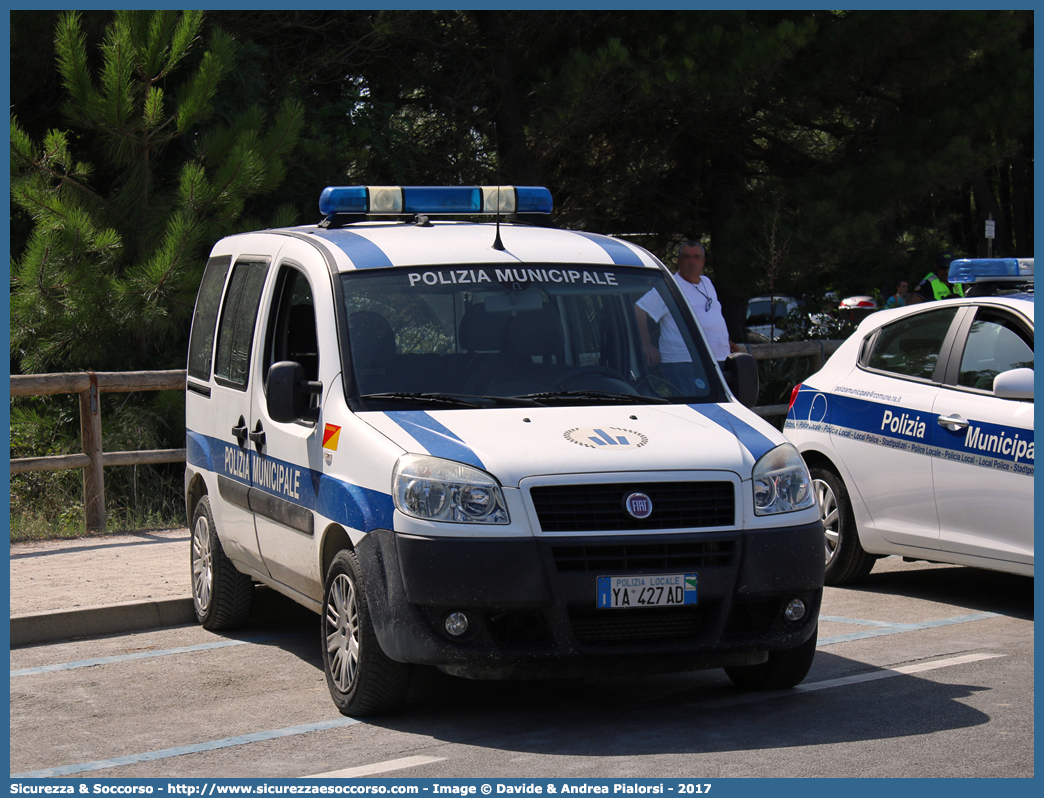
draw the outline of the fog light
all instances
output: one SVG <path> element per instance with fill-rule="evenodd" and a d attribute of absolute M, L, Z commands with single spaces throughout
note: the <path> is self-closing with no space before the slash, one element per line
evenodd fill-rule
<path fill-rule="evenodd" d="M 465 633 L 469 625 L 466 615 L 460 612 L 452 612 L 445 618 L 445 626 L 447 633 L 453 636 L 459 636 Z"/>
<path fill-rule="evenodd" d="M 804 617 L 806 610 L 804 602 L 800 598 L 795 598 L 790 601 L 786 607 L 784 613 L 786 618 L 791 621 L 797 621 Z"/>

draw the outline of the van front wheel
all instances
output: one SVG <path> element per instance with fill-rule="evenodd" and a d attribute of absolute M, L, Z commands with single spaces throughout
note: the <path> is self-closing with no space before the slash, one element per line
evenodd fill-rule
<path fill-rule="evenodd" d="M 409 687 L 411 667 L 388 658 L 380 647 L 373 628 L 360 576 L 360 569 L 355 553 L 344 549 L 334 557 L 327 574 L 321 623 L 324 669 L 330 693 L 340 712 L 348 716 L 374 715 L 392 711 L 403 703 Z"/>
<path fill-rule="evenodd" d="M 768 662 L 757 665 L 726 667 L 725 671 L 730 680 L 739 688 L 753 690 L 788 689 L 802 682 L 810 670 L 816 651 L 819 627 L 805 643 L 793 648 L 769 652 Z"/>

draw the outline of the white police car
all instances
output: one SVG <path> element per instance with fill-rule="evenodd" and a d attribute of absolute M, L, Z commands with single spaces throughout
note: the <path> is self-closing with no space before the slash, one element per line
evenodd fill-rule
<path fill-rule="evenodd" d="M 849 584 L 867 575 L 880 555 L 900 555 L 909 559 L 960 564 L 1032 576 L 1033 570 L 1034 382 L 1034 307 L 1032 259 L 964 259 L 950 265 L 950 282 L 964 283 L 967 296 L 877 312 L 867 318 L 818 373 L 794 389 L 784 432 L 803 454 L 813 477 L 826 531 L 826 584 Z"/>
<path fill-rule="evenodd" d="M 552 208 L 546 188 L 342 187 L 323 191 L 321 225 L 234 235 L 214 245 L 199 291 L 188 352 L 186 501 L 192 524 L 192 587 L 197 616 L 207 629 L 231 628 L 247 621 L 254 581 L 270 586 L 320 614 L 324 667 L 333 700 L 345 714 L 375 713 L 395 707 L 407 690 L 410 663 L 428 664 L 467 678 L 564 676 L 722 667 L 741 687 L 789 687 L 803 680 L 814 655 L 823 576 L 822 528 L 807 469 L 793 445 L 734 398 L 669 272 L 648 251 L 613 238 L 536 226 Z M 646 367 L 634 304 L 645 296 L 659 299 L 689 359 L 684 383 Z M 725 362 L 735 393 L 754 403 L 758 380 L 750 356 L 738 355 Z M 493 211 L 485 223 L 432 219 L 433 214 L 468 215 Z"/>

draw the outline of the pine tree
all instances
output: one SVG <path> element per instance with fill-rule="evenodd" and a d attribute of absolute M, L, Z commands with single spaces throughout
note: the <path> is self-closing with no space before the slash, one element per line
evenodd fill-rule
<path fill-rule="evenodd" d="M 268 126 L 262 112 L 255 107 L 222 125 L 215 120 L 212 103 L 221 81 L 235 65 L 233 39 L 216 27 L 202 53 L 203 14 L 197 11 L 119 11 L 108 26 L 98 54 L 89 52 L 78 12 L 61 15 L 54 40 L 57 64 L 67 99 L 63 110 L 67 128 L 51 130 L 37 143 L 11 118 L 12 197 L 16 208 L 30 217 L 33 227 L 27 247 L 12 263 L 12 356 L 24 372 L 172 367 L 183 359 L 183 351 L 170 345 L 183 342 L 208 245 L 243 224 L 250 199 L 273 191 L 285 178 L 284 160 L 296 145 L 304 114 L 298 104 L 287 100 Z M 283 205 L 273 224 L 291 223 L 294 211 Z"/>

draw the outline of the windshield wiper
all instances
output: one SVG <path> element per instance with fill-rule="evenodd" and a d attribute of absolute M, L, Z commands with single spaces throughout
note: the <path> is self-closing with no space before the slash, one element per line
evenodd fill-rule
<path fill-rule="evenodd" d="M 540 402 L 526 397 L 487 395 L 480 396 L 466 395 L 455 395 L 427 392 L 388 392 L 362 395 L 361 399 L 366 400 L 416 402 L 437 402 L 465 408 L 480 408 L 490 405 L 524 407 L 541 406 Z"/>
<path fill-rule="evenodd" d="M 359 397 L 364 400 L 436 403 L 469 408 L 479 408 L 483 405 L 468 398 L 436 393 L 404 392 L 388 392 L 384 393 L 366 394 Z"/>
<path fill-rule="evenodd" d="M 490 401 L 498 405 L 531 407 L 534 406 L 541 406 L 541 403 L 528 396 L 512 396 L 484 395 L 482 398 Z"/>
<path fill-rule="evenodd" d="M 662 403 L 669 403 L 666 399 L 633 394 L 627 394 L 594 390 L 576 390 L 572 391 L 561 391 L 536 393 L 519 396 L 513 398 L 540 401 L 551 399 L 585 399 L 620 402 L 631 404 Z"/>

